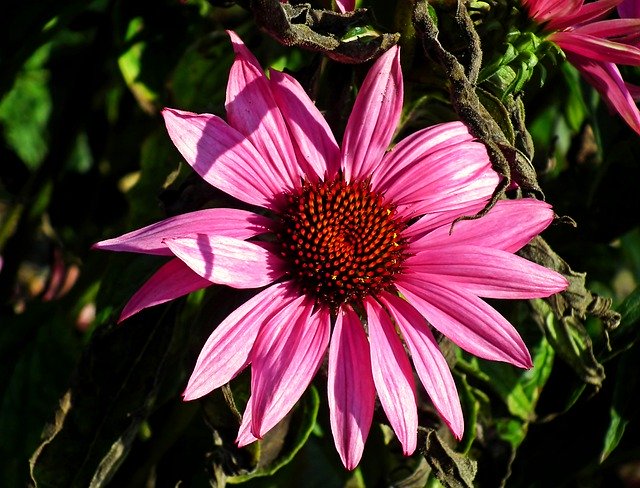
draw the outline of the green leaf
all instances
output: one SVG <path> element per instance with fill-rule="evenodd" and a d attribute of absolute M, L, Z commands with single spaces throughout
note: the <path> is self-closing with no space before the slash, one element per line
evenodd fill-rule
<path fill-rule="evenodd" d="M 496 429 L 499 437 L 509 443 L 514 450 L 524 441 L 527 431 L 528 422 L 522 422 L 521 420 L 513 418 L 501 418 L 496 420 Z"/>
<path fill-rule="evenodd" d="M 514 367 L 506 364 L 482 360 L 471 356 L 466 360 L 459 361 L 460 366 L 464 367 L 465 371 L 482 381 L 500 397 L 507 407 L 509 413 L 525 421 L 530 420 L 533 415 L 533 405 L 531 400 L 527 396 L 521 383 L 521 373 Z"/>
<path fill-rule="evenodd" d="M 206 111 L 220 114 L 223 110 L 228 73 L 233 60 L 233 52 L 229 47 L 229 39 L 227 35 L 218 33 L 200 39 L 186 50 L 180 59 L 172 75 L 172 90 L 176 106 L 186 109 Z"/>
<path fill-rule="evenodd" d="M 600 462 L 604 461 L 614 450 L 618 445 L 630 421 L 636 417 L 640 402 L 640 377 L 637 373 L 640 369 L 640 347 L 637 343 L 633 348 L 626 351 L 620 356 L 615 378 L 615 386 L 610 414 L 610 422 L 605 436 L 604 443 L 600 456 Z"/>
<path fill-rule="evenodd" d="M 605 435 L 604 441 L 604 445 L 600 454 L 600 462 L 604 461 L 613 451 L 618 445 L 627 426 L 631 420 L 636 414 L 640 405 L 638 401 L 640 390 L 640 380 L 638 377 L 638 369 L 640 366 L 638 346 L 623 353 L 617 369 L 616 374 L 616 385 L 613 394 L 613 401 L 609 413 L 610 417 L 609 426 Z"/>
<path fill-rule="evenodd" d="M 533 368 L 523 372 L 521 381 L 524 392 L 534 406 L 537 402 L 544 386 L 546 383 L 552 371 L 554 362 L 555 354 L 554 350 L 544 336 L 543 336 L 538 344 L 531 349 L 532 353 Z"/>
<path fill-rule="evenodd" d="M 592 342 L 583 324 L 576 318 L 572 316 L 566 316 L 558 320 L 544 301 L 540 300 L 532 300 L 534 306 L 543 317 L 543 324 L 547 339 L 558 355 L 562 357 L 583 381 L 599 388 L 604 380 L 605 374 L 604 368 L 595 357 Z"/>
<path fill-rule="evenodd" d="M 477 88 L 477 94 L 481 102 L 498 124 L 507 139 L 512 143 L 515 141 L 515 131 L 510 119 L 509 114 L 503 103 L 495 96 L 489 92 L 480 88 Z"/>
<path fill-rule="evenodd" d="M 613 351 L 625 350 L 638 343 L 640 336 L 640 327 L 637 326 L 640 319 L 640 285 L 620 304 L 618 308 L 621 318 L 620 324 L 617 329 L 613 330 L 610 335 L 611 342 L 613 346 Z"/>
<path fill-rule="evenodd" d="M 169 348 L 175 329 L 175 321 L 159 307 L 127 321 L 126 325 L 116 326 L 112 324 L 97 330 L 90 345 L 78 367 L 75 381 L 63 398 L 54 423 L 48 430 L 44 441 L 32 457 L 30 462 L 32 482 L 37 486 L 99 487 L 105 485 L 123 461 L 142 423 L 155 405 L 160 386 L 166 375 L 179 374 L 175 369 L 166 367 Z"/>
<path fill-rule="evenodd" d="M 126 50 L 118 57 L 118 65 L 126 83 L 138 102 L 141 108 L 147 112 L 153 113 L 159 97 L 157 91 L 146 82 L 142 77 L 143 74 L 142 61 L 146 48 L 146 42 L 137 38 L 141 38 L 145 27 L 144 19 L 141 17 L 135 17 L 129 21 L 126 31 L 124 40 L 128 46 Z"/>
<path fill-rule="evenodd" d="M 468 382 L 465 374 L 454 371 L 458 393 L 463 411 L 465 422 L 465 428 L 463 437 L 459 443 L 458 450 L 463 453 L 468 453 L 476 437 L 477 433 L 478 414 L 480 410 L 480 403 L 474 394 L 472 389 Z"/>
<path fill-rule="evenodd" d="M 26 461 L 38 445 L 43 427 L 50 419 L 59 397 L 65 391 L 69 376 L 80 352 L 81 342 L 74 325 L 74 305 L 67 296 L 62 302 L 31 303 L 23 313 L 12 316 L 8 314 L 3 315 L 0 331 L 0 355 L 6 364 L 0 371 L 0 486 L 23 486 L 28 473 Z"/>
<path fill-rule="evenodd" d="M 164 128 L 159 125 L 142 143 L 140 151 L 140 171 L 135 174 L 135 184 L 129 189 L 125 189 L 127 198 L 130 203 L 129 221 L 128 225 L 132 228 L 140 227 L 161 219 L 166 218 L 166 214 L 162 212 L 158 197 L 172 172 L 178 171 L 180 158 L 173 148 Z"/>
<path fill-rule="evenodd" d="M 320 404 L 319 395 L 315 387 L 311 385 L 292 413 L 283 419 L 279 428 L 275 427 L 260 441 L 256 468 L 252 472 L 242 475 L 228 477 L 226 481 L 231 484 L 241 483 L 253 478 L 273 475 L 277 471 L 291 462 L 294 457 L 307 441 L 314 428 Z"/>
<path fill-rule="evenodd" d="M 0 102 L 0 123 L 4 128 L 5 141 L 31 170 L 35 170 L 43 161 L 48 151 L 49 137 L 47 127 L 53 106 L 51 96 L 49 92 L 49 72 L 44 65 L 49 58 L 52 45 L 47 44 L 40 47 L 25 64 L 18 76 L 11 91 L 4 96 Z"/>
<path fill-rule="evenodd" d="M 567 63 L 562 63 L 562 72 L 564 75 L 564 79 L 568 88 L 568 95 L 565 100 L 565 117 L 572 131 L 576 133 L 580 130 L 588 112 L 581 86 L 581 81 L 577 70 Z"/>
<path fill-rule="evenodd" d="M 423 454 L 427 462 L 438 480 L 445 488 L 473 488 L 477 469 L 477 462 L 464 455 L 456 452 L 447 445 L 438 435 L 435 430 L 420 429 L 420 433 L 425 436 L 424 441 L 424 449 Z"/>

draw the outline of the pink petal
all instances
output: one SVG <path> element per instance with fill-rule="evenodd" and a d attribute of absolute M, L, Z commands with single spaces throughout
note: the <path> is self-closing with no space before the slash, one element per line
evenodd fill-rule
<path fill-rule="evenodd" d="M 464 419 L 455 383 L 449 367 L 439 348 L 439 347 L 424 318 L 406 301 L 388 293 L 384 292 L 380 297 L 381 302 L 385 305 L 395 323 L 399 327 L 406 344 L 411 354 L 416 371 L 425 389 L 439 414 L 458 440 L 462 438 L 464 427 Z"/>
<path fill-rule="evenodd" d="M 461 205 L 460 208 L 456 208 L 440 212 L 427 213 L 421 217 L 404 231 L 404 235 L 409 238 L 416 240 L 435 230 L 445 225 L 447 229 L 451 229 L 452 222 L 457 218 L 463 216 L 473 216 L 483 209 L 488 201 L 489 197 L 480 200 L 472 201 L 465 205 Z"/>
<path fill-rule="evenodd" d="M 411 279 L 416 283 L 420 282 L 426 288 L 432 283 L 442 283 L 454 289 L 487 298 L 518 299 L 543 298 L 566 289 L 568 282 L 563 276 L 556 272 L 505 251 L 470 245 L 458 245 L 431 249 L 420 252 L 408 258 L 405 263 L 409 274 L 414 275 Z"/>
<path fill-rule="evenodd" d="M 412 369 L 401 342 L 390 319 L 380 305 L 371 298 L 366 298 L 365 303 L 371 348 L 371 362 L 373 378 L 380 402 L 386 414 L 390 424 L 403 447 L 403 453 L 410 456 L 416 449 L 418 421 L 415 390 Z"/>
<path fill-rule="evenodd" d="M 298 163 L 288 130 L 281 113 L 273 97 L 268 80 L 254 57 L 235 33 L 228 30 L 236 57 L 231 69 L 227 86 L 225 107 L 229 124 L 243 134 L 255 147 L 267 163 L 265 170 L 269 172 L 273 180 L 278 182 L 278 186 L 290 189 L 299 186 L 300 179 L 304 174 Z"/>
<path fill-rule="evenodd" d="M 212 285 L 211 282 L 201 277 L 194 272 L 179 259 L 172 259 L 153 274 L 131 298 L 123 309 L 118 322 L 122 321 L 137 313 L 143 309 L 163 303 L 188 294 L 192 292 Z"/>
<path fill-rule="evenodd" d="M 196 234 L 207 234 L 230 237 L 238 239 L 246 239 L 268 231 L 273 226 L 273 221 L 266 217 L 242 210 L 222 208 L 214 208 L 196 211 L 168 218 L 162 221 L 128 233 L 116 238 L 105 240 L 94 244 L 91 248 L 115 251 L 121 251 L 163 255 L 172 255 L 171 251 L 162 243 L 163 239 L 179 237 Z"/>
<path fill-rule="evenodd" d="M 364 179 L 374 172 L 372 168 L 377 168 L 392 138 L 400 116 L 403 100 L 403 81 L 400 66 L 398 46 L 394 46 L 379 57 L 369 71 L 358 94 L 346 127 L 342 147 L 342 167 L 347 182 L 359 179 Z"/>
<path fill-rule="evenodd" d="M 531 18 L 539 22 L 543 22 L 555 18 L 563 18 L 569 12 L 578 10 L 581 6 L 584 0 L 522 0 L 522 4 L 528 9 Z"/>
<path fill-rule="evenodd" d="M 551 17 L 549 22 L 546 27 L 547 30 L 560 30 L 588 22 L 597 20 L 605 16 L 622 1 L 620 0 L 601 0 L 582 5 L 582 0 L 580 8 L 570 8 L 566 11 L 566 15 Z"/>
<path fill-rule="evenodd" d="M 625 121 L 636 133 L 640 134 L 640 112 L 616 65 L 612 63 L 600 63 L 594 62 L 586 58 L 567 53 L 568 60 L 577 68 L 590 84 L 594 86 L 602 96 L 605 102 L 622 116 Z"/>
<path fill-rule="evenodd" d="M 328 345 L 330 333 L 330 316 L 328 310 L 321 309 L 312 314 L 313 301 L 303 296 L 284 308 L 267 323 L 263 327 L 251 354 L 252 368 L 252 381 L 251 385 L 252 403 L 251 433 L 259 439 L 281 420 L 290 411 L 306 389 L 320 366 Z"/>
<path fill-rule="evenodd" d="M 507 362 L 523 368 L 532 368 L 531 358 L 525 344 L 513 326 L 496 311 L 476 296 L 461 290 L 457 290 L 440 283 L 431 283 L 425 288 L 422 283 L 409 277 L 405 277 L 396 283 L 397 288 L 418 311 L 428 320 L 431 325 L 463 349 L 479 357 L 491 360 Z"/>
<path fill-rule="evenodd" d="M 289 290 L 290 283 L 280 283 L 263 290 L 238 308 L 219 324 L 210 336 L 202 349 L 183 395 L 185 400 L 194 400 L 227 383 L 249 363 L 249 356 L 257 336 L 263 324 L 276 314 L 287 307 L 294 299 Z"/>
<path fill-rule="evenodd" d="M 338 313 L 331 340 L 329 351 L 328 384 L 328 397 L 331 427 L 336 448 L 345 467 L 350 470 L 354 469 L 360 461 L 372 421 L 375 399 L 375 388 L 372 375 L 368 340 L 357 314 L 348 306 L 343 306 Z"/>
<path fill-rule="evenodd" d="M 515 200 L 504 200 L 498 201 L 488 214 L 480 219 L 457 222 L 453 228 L 448 221 L 412 244 L 412 248 L 418 250 L 424 250 L 455 245 L 475 245 L 504 250 L 512 253 L 517 251 L 525 245 L 534 237 L 540 233 L 553 221 L 554 213 L 550 205 L 542 201 L 528 198 Z M 411 235 L 417 235 L 413 231 Z"/>
<path fill-rule="evenodd" d="M 236 288 L 256 288 L 270 284 L 282 276 L 285 271 L 284 263 L 274 254 L 254 243 L 232 238 L 198 234 L 193 236 L 179 238 L 165 239 L 164 242 L 175 256 L 179 258 L 200 276 L 214 283 L 227 285 Z"/>
<path fill-rule="evenodd" d="M 314 175 L 318 178 L 324 178 L 327 174 L 331 177 L 335 176 L 339 169 L 340 150 L 331 130 L 326 121 L 300 84 L 293 77 L 273 70 L 270 74 L 271 90 L 286 123 L 291 133 L 306 175 L 310 176 Z"/>
<path fill-rule="evenodd" d="M 162 112 L 171 139 L 188 164 L 206 181 L 213 186 L 245 202 L 273 209 L 274 196 L 280 194 L 287 188 L 284 182 L 268 172 L 268 165 L 260 154 L 242 134 L 228 125 L 219 117 L 209 114 L 198 114 L 165 108 Z"/>
<path fill-rule="evenodd" d="M 425 160 L 418 160 L 412 165 L 405 168 L 404 172 L 385 188 L 385 196 L 398 206 L 398 212 L 402 215 L 410 217 L 432 212 L 441 212 L 468 206 L 472 202 L 485 201 L 492 195 L 500 180 L 499 176 L 491 167 L 485 146 L 476 142 L 466 142 L 431 153 Z"/>
<path fill-rule="evenodd" d="M 236 441 L 238 447 L 243 447 L 256 441 L 259 439 L 251 434 L 252 414 L 252 396 L 249 396 L 245 410 L 243 414 L 241 423 Z"/>
<path fill-rule="evenodd" d="M 571 31 L 569 32 L 558 32 L 551 35 L 549 39 L 556 43 L 566 53 L 570 52 L 592 61 L 609 62 L 636 66 L 640 65 L 640 49 L 630 45 L 596 37 L 591 35 L 584 35 L 577 31 Z"/>
<path fill-rule="evenodd" d="M 412 165 L 419 160 L 425 160 L 436 151 L 470 141 L 474 139 L 464 124 L 460 122 L 450 122 L 432 126 L 414 133 L 405 138 L 392 148 L 384 157 L 382 163 L 371 176 L 372 188 L 376 191 L 382 191 L 399 177 L 407 166 Z"/>
<path fill-rule="evenodd" d="M 354 0 L 336 0 L 336 7 L 337 5 L 339 11 L 343 13 L 347 12 L 352 11 L 355 9 L 355 5 L 356 1 Z"/>
<path fill-rule="evenodd" d="M 625 18 L 623 19 L 614 19 L 594 22 L 580 26 L 573 31 L 584 35 L 588 35 L 596 37 L 606 38 L 620 42 L 628 42 L 629 39 L 636 39 L 640 34 L 640 18 Z"/>

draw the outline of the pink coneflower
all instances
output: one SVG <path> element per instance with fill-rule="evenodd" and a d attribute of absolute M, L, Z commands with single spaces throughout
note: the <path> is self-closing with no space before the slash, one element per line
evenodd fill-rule
<path fill-rule="evenodd" d="M 533 366 L 527 348 L 512 325 L 479 297 L 520 299 L 548 296 L 568 286 L 563 276 L 512 254 L 553 221 L 550 205 L 530 199 L 499 202 L 484 218 L 450 225 L 457 217 L 476 213 L 485 205 L 499 181 L 484 148 L 460 122 L 440 124 L 407 137 L 387 152 L 400 116 L 403 99 L 403 83 L 397 46 L 376 60 L 360 89 L 340 148 L 325 120 L 295 79 L 275 70 L 266 78 L 257 60 L 231 31 L 236 58 L 229 77 L 226 106 L 228 124 L 217 116 L 165 109 L 163 113 L 170 137 L 186 161 L 209 183 L 241 201 L 256 207 L 256 212 L 225 208 L 202 210 L 167 220 L 98 244 L 96 248 L 173 256 L 130 300 L 120 318 L 215 283 L 238 288 L 264 288 L 217 326 L 206 342 L 184 393 L 185 400 L 194 400 L 223 385 L 251 364 L 251 392 L 237 441 L 242 446 L 262 437 L 294 407 L 328 354 L 328 394 L 331 427 L 338 452 L 346 468 L 353 469 L 360 459 L 372 420 L 376 394 L 407 456 L 416 449 L 418 420 L 414 379 L 406 345 L 418 376 L 439 414 L 457 438 L 463 435 L 463 417 L 454 381 L 431 330 L 431 326 L 474 355 L 527 368 Z"/>
<path fill-rule="evenodd" d="M 569 62 L 577 68 L 589 83 L 597 89 L 609 107 L 618 112 L 632 129 L 640 134 L 640 113 L 634 99 L 639 96 L 638 88 L 625 83 L 616 64 L 640 66 L 640 18 L 630 18 L 602 20 L 622 0 L 600 0 L 590 3 L 584 4 L 583 0 L 521 0 L 532 19 L 542 24 L 546 31 L 552 32 L 548 38 L 559 46 L 566 55 Z M 637 11 L 637 3 L 629 2 L 622 7 L 621 15 L 627 15 Z"/>

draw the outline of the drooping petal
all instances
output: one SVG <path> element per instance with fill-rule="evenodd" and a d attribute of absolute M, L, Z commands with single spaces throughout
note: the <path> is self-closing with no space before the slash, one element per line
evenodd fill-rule
<path fill-rule="evenodd" d="M 391 316 L 399 328 L 412 357 L 416 371 L 426 391 L 439 414 L 457 439 L 461 439 L 464 431 L 464 420 L 460 402 L 454 380 L 449 367 L 439 347 L 424 318 L 407 301 L 385 292 L 380 295 L 381 302 L 385 305 Z"/>
<path fill-rule="evenodd" d="M 359 318 L 349 306 L 343 306 L 338 313 L 329 348 L 328 381 L 327 388 L 331 427 L 336 448 L 345 467 L 351 471 L 357 466 L 361 458 L 372 421 L 375 399 L 375 388 L 372 376 L 369 343 Z"/>
<path fill-rule="evenodd" d="M 557 32 L 548 37 L 555 43 L 566 53 L 573 53 L 592 61 L 609 62 L 636 66 L 640 65 L 640 49 L 630 45 L 596 37 L 591 35 L 586 35 L 576 30 L 568 32 Z"/>
<path fill-rule="evenodd" d="M 272 71 L 270 77 L 272 93 L 282 113 L 293 138 L 306 174 L 310 177 L 323 178 L 327 175 L 334 177 L 339 170 L 340 150 L 333 134 L 325 119 L 302 87 L 292 76 L 276 71 Z"/>
<path fill-rule="evenodd" d="M 269 83 L 257 61 L 238 36 L 233 31 L 228 31 L 236 57 L 230 71 L 226 94 L 225 107 L 229 124 L 245 136 L 259 152 L 267 163 L 267 170 L 279 186 L 290 189 L 299 186 L 300 179 L 304 174 L 303 170 L 298 164 L 291 138 L 282 115 L 273 97 Z"/>
<path fill-rule="evenodd" d="M 611 39 L 618 42 L 633 43 L 633 40 L 637 40 L 640 35 L 640 18 L 625 18 L 621 19 L 613 19 L 585 24 L 578 27 L 573 31 L 596 37 Z"/>
<path fill-rule="evenodd" d="M 163 303 L 212 285 L 212 283 L 198 275 L 179 259 L 175 258 L 165 264 L 157 271 L 143 285 L 130 299 L 124 308 L 119 318 L 118 322 L 125 320 L 143 309 Z"/>
<path fill-rule="evenodd" d="M 96 243 L 92 248 L 113 251 L 132 252 L 162 255 L 173 255 L 162 240 L 196 234 L 206 234 L 230 237 L 238 239 L 246 239 L 268 231 L 273 226 L 273 221 L 267 217 L 243 210 L 223 208 L 211 208 L 192 212 L 172 217 L 128 233 L 121 236 Z"/>
<path fill-rule="evenodd" d="M 236 288 L 256 288 L 270 284 L 282 276 L 285 271 L 284 264 L 275 254 L 254 243 L 232 238 L 198 234 L 194 236 L 167 239 L 163 241 L 175 256 L 179 258 L 200 276 L 214 283 L 227 285 Z"/>
<path fill-rule="evenodd" d="M 464 142 L 429 154 L 425 159 L 416 160 L 391 182 L 384 186 L 385 196 L 395 203 L 400 214 L 406 217 L 412 217 L 428 213 L 440 212 L 464 208 L 475 202 L 486 201 L 493 193 L 500 180 L 499 176 L 492 168 L 484 145 L 477 142 Z"/>
<path fill-rule="evenodd" d="M 252 414 L 252 396 L 249 396 L 245 409 L 243 414 L 241 423 L 236 441 L 238 447 L 243 447 L 256 441 L 259 439 L 251 434 Z"/>
<path fill-rule="evenodd" d="M 504 250 L 512 253 L 517 251 L 525 245 L 534 237 L 539 234 L 553 221 L 554 213 L 550 205 L 545 202 L 530 198 L 514 200 L 504 200 L 498 201 L 488 214 L 480 219 L 457 222 L 452 229 L 449 221 L 412 243 L 411 247 L 418 251 L 456 245 L 475 245 Z M 409 235 L 417 237 L 416 233 L 409 228 Z"/>
<path fill-rule="evenodd" d="M 426 288 L 418 281 L 413 280 L 409 277 L 404 277 L 396 282 L 397 288 L 418 311 L 427 319 L 429 323 L 463 349 L 474 355 L 486 359 L 507 362 L 523 368 L 530 368 L 532 364 L 528 350 L 515 328 L 494 309 L 477 297 L 462 290 L 456 290 L 438 283 L 432 283 Z"/>
<path fill-rule="evenodd" d="M 279 194 L 287 188 L 285 183 L 268 172 L 268 163 L 244 136 L 217 116 L 209 114 L 199 114 L 166 108 L 162 112 L 169 135 L 177 149 L 198 174 L 211 185 L 245 202 L 273 209 L 274 196 Z"/>
<path fill-rule="evenodd" d="M 616 65 L 612 63 L 602 63 L 594 62 L 581 56 L 577 56 L 570 53 L 566 53 L 569 61 L 577 68 L 590 84 L 594 86 L 602 96 L 604 100 L 611 108 L 619 113 L 625 121 L 636 133 L 640 134 L 640 112 L 635 102 Z"/>
<path fill-rule="evenodd" d="M 373 378 L 380 402 L 394 431 L 402 446 L 404 455 L 411 455 L 416 448 L 418 423 L 415 388 L 411 366 L 401 342 L 388 315 L 376 301 L 370 297 L 365 300 L 365 307 L 368 321 L 371 356 L 371 362 Z"/>
<path fill-rule="evenodd" d="M 385 155 L 382 162 L 371 175 L 371 183 L 373 191 L 384 191 L 404 170 L 407 166 L 412 165 L 419 160 L 426 160 L 430 154 L 442 149 L 473 140 L 473 136 L 469 132 L 467 127 L 461 122 L 449 122 L 435 125 L 416 132 L 403 139 L 397 144 Z"/>
<path fill-rule="evenodd" d="M 559 30 L 589 22 L 595 21 L 604 17 L 623 0 L 600 0 L 583 4 L 582 0 L 580 8 L 569 8 L 564 15 L 550 17 L 549 21 L 546 27 L 549 30 Z"/>
<path fill-rule="evenodd" d="M 433 283 L 442 283 L 452 288 L 482 297 L 489 298 L 516 299 L 543 298 L 564 290 L 568 285 L 567 280 L 558 273 L 503 250 L 467 245 L 457 245 L 426 250 L 409 257 L 405 262 L 408 271 L 415 283 L 421 282 L 426 289 Z"/>
<path fill-rule="evenodd" d="M 313 301 L 303 296 L 283 309 L 268 322 L 263 327 L 251 354 L 252 370 L 251 392 L 252 398 L 251 434 L 259 439 L 275 425 L 290 411 L 306 389 L 320 366 L 328 345 L 330 333 L 330 316 L 328 311 L 322 308 L 312 314 Z"/>
<path fill-rule="evenodd" d="M 403 82 L 399 56 L 399 48 L 395 45 L 377 59 L 369 71 L 360 89 L 346 127 L 342 147 L 342 168 L 347 182 L 368 177 L 379 164 L 392 138 L 400 116 L 403 100 Z"/>
<path fill-rule="evenodd" d="M 183 395 L 185 400 L 194 400 L 227 383 L 249 363 L 249 355 L 263 323 L 288 306 L 295 298 L 289 291 L 290 284 L 286 282 L 274 285 L 262 291 L 239 307 L 217 326 L 206 342 L 202 349 Z"/>

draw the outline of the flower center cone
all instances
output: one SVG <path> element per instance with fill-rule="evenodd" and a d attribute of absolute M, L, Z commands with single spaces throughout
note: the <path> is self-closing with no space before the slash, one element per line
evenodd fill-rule
<path fill-rule="evenodd" d="M 300 189 L 288 195 L 285 209 L 281 215 L 281 227 L 276 236 L 281 245 L 280 254 L 290 265 L 289 275 L 298 283 L 303 292 L 334 308 L 345 302 L 359 302 L 364 296 L 371 295 L 391 287 L 395 275 L 401 271 L 406 256 L 406 246 L 402 234 L 407 224 L 397 217 L 393 205 L 386 203 L 382 194 L 371 191 L 369 183 L 365 181 L 347 183 L 341 178 L 315 183 L 305 182 Z"/>

